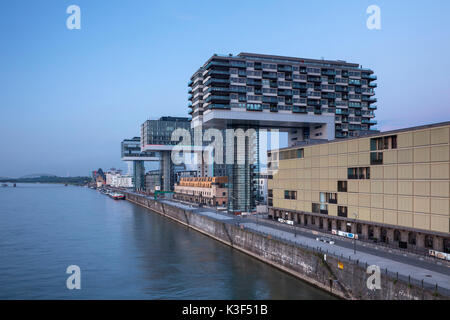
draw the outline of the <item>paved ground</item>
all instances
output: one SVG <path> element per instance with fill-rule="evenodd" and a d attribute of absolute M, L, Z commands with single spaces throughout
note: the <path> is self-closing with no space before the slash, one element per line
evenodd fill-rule
<path fill-rule="evenodd" d="M 352 241 L 347 239 L 341 239 L 337 236 L 333 236 L 335 243 L 333 245 L 315 240 L 318 237 L 323 235 L 319 233 L 313 234 L 311 230 L 306 231 L 302 228 L 293 227 L 260 217 L 248 216 L 235 216 L 225 211 L 217 211 L 212 208 L 196 206 L 171 200 L 158 200 L 171 205 L 216 219 L 228 224 L 241 225 L 248 229 L 275 237 L 298 245 L 303 247 L 314 248 L 322 251 L 334 256 L 359 261 L 359 263 L 379 266 L 383 272 L 386 268 L 392 275 L 398 272 L 399 278 L 404 280 L 411 276 L 411 280 L 418 282 L 423 281 L 425 286 L 433 286 L 437 283 L 440 290 L 449 295 L 450 291 L 450 268 L 447 263 L 443 263 L 438 261 L 424 259 L 412 254 L 399 253 L 394 250 L 374 245 L 368 245 L 360 241 L 356 241 L 356 255 L 354 252 L 354 245 Z M 330 237 L 327 233 L 326 237 Z"/>

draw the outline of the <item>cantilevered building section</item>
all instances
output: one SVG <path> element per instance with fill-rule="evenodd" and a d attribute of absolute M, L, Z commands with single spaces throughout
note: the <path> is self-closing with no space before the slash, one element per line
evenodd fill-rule
<path fill-rule="evenodd" d="M 360 131 L 367 131 L 377 123 L 373 120 L 375 107 L 374 89 L 376 85 L 373 81 L 377 79 L 372 70 L 363 68 L 358 64 L 341 61 L 317 60 L 248 53 L 241 53 L 236 56 L 224 56 L 214 55 L 192 76 L 189 85 L 189 96 L 193 127 L 198 123 L 223 121 L 228 120 L 238 124 L 236 112 L 240 112 L 240 122 L 248 124 L 256 121 L 267 127 L 276 127 L 279 122 L 285 127 L 293 127 L 289 132 L 289 144 L 294 144 L 299 140 L 320 138 L 326 139 L 350 137 L 359 135 Z M 250 115 L 241 111 L 250 111 Z"/>
<path fill-rule="evenodd" d="M 270 151 L 271 167 L 273 179 L 268 179 L 268 192 L 269 214 L 274 218 L 286 218 L 299 224 L 332 232 L 350 232 L 366 239 L 376 239 L 377 241 L 420 250 L 433 249 L 442 252 L 450 252 L 450 122 L 436 124 L 374 134 L 364 137 L 337 140 Z"/>
<path fill-rule="evenodd" d="M 175 145 L 179 144 L 179 141 L 171 141 L 172 132 L 178 129 L 190 130 L 190 122 L 189 118 L 183 117 L 174 117 L 166 116 L 156 120 L 146 120 L 141 126 L 141 148 L 142 152 L 158 152 L 160 156 L 160 172 L 163 190 L 172 190 L 175 182 L 175 167 L 171 160 L 171 151 Z M 184 163 L 183 166 L 181 170 L 185 169 Z M 142 179 L 144 179 L 144 175 L 142 175 Z"/>

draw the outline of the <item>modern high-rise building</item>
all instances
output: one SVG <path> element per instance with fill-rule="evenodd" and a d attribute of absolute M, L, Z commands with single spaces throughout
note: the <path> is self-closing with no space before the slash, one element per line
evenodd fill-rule
<path fill-rule="evenodd" d="M 373 97 L 376 77 L 371 69 L 364 69 L 358 64 L 341 61 L 318 60 L 247 53 L 241 53 L 235 56 L 213 55 L 193 74 L 189 82 L 189 105 L 192 118 L 191 127 L 213 128 L 221 130 L 230 129 L 255 130 L 257 133 L 251 133 L 245 143 L 251 150 L 239 151 L 237 146 L 225 146 L 224 153 L 233 155 L 234 159 L 245 159 L 241 164 L 226 165 L 229 181 L 229 211 L 253 211 L 259 194 L 258 187 L 260 138 L 259 130 L 274 129 L 288 133 L 289 146 L 295 145 L 301 141 L 313 139 L 329 140 L 361 135 L 369 132 L 376 123 L 373 119 L 376 99 Z"/>
<path fill-rule="evenodd" d="M 374 238 L 378 241 L 421 250 L 432 249 L 450 254 L 450 122 L 376 133 L 368 136 L 320 142 L 270 151 L 272 179 L 268 179 L 269 214 L 275 218 L 286 218 L 302 225 L 311 226 L 332 232 L 348 232 L 366 239 Z"/>
<path fill-rule="evenodd" d="M 372 70 L 363 68 L 358 64 L 341 61 L 319 60 L 247 53 L 241 53 L 236 56 L 231 55 L 227 56 L 214 55 L 193 74 L 189 83 L 189 99 L 193 124 L 210 121 L 213 116 L 228 119 L 233 112 L 249 111 L 254 115 L 241 114 L 241 121 L 248 120 L 265 121 L 268 126 L 275 124 L 269 120 L 274 117 L 285 122 L 295 122 L 295 124 L 285 124 L 293 128 L 289 131 L 289 143 L 294 144 L 299 140 L 321 138 L 340 138 L 358 135 L 360 131 L 367 131 L 377 122 L 373 120 L 376 100 L 374 89 L 377 85 L 373 81 L 377 79 Z M 331 123 L 335 128 L 327 128 L 329 132 L 323 129 Z M 213 114 L 214 110 L 230 112 L 222 112 Z M 256 116 L 255 111 L 264 114 Z M 300 119 L 304 122 L 300 127 Z"/>

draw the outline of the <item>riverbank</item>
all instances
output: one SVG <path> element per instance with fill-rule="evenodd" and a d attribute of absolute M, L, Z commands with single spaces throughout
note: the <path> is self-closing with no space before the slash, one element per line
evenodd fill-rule
<path fill-rule="evenodd" d="M 196 213 L 194 208 L 187 205 L 172 203 L 165 201 L 156 201 L 148 197 L 132 193 L 126 193 L 127 200 L 156 212 L 232 247 L 290 274 L 334 295 L 344 299 L 353 299 L 374 300 L 383 299 L 387 300 L 422 299 L 449 299 L 430 287 L 418 286 L 399 279 L 383 272 L 380 275 L 381 290 L 370 290 L 367 285 L 367 280 L 370 275 L 366 273 L 367 265 L 343 256 L 338 257 L 317 247 L 302 248 L 292 242 L 284 241 L 258 231 L 251 223 L 236 223 L 233 218 L 216 215 L 212 212 Z"/>

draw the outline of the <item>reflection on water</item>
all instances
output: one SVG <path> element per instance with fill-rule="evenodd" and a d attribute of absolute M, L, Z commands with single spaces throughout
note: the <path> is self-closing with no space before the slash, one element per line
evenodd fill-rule
<path fill-rule="evenodd" d="M 331 296 L 274 268 L 186 227 L 126 201 L 115 201 L 93 190 L 86 188 L 57 185 L 20 184 L 15 188 L 0 188 L 0 299 L 237 299 L 331 299 Z M 81 290 L 67 290 L 66 285 L 66 267 L 73 264 L 81 268 Z"/>

